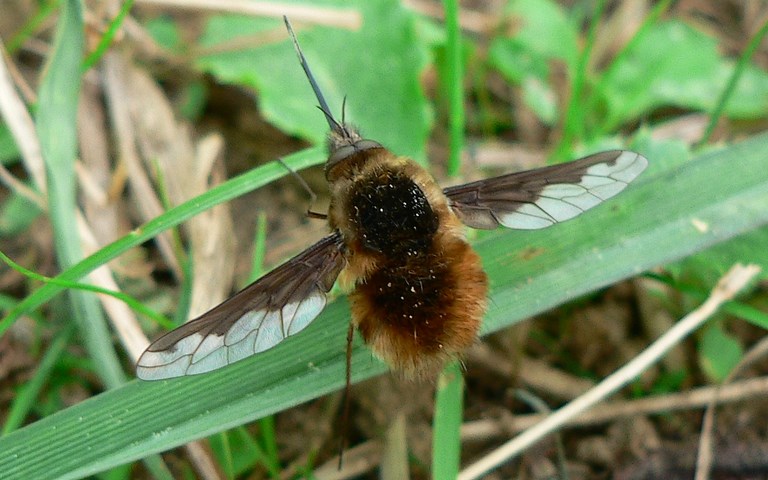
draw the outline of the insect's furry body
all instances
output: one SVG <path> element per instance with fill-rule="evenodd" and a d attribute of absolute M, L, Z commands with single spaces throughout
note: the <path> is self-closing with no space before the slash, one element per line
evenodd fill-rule
<path fill-rule="evenodd" d="M 374 147 L 352 155 L 327 171 L 332 200 L 329 209 L 329 225 L 341 233 L 347 247 L 347 267 L 342 273 L 342 282 L 354 283 L 355 287 L 350 296 L 353 323 L 364 339 L 379 356 L 407 377 L 431 376 L 450 358 L 458 355 L 474 342 L 486 304 L 487 280 L 478 256 L 465 240 L 464 227 L 452 211 L 442 190 L 425 170 L 409 159 L 396 156 L 384 148 Z"/>

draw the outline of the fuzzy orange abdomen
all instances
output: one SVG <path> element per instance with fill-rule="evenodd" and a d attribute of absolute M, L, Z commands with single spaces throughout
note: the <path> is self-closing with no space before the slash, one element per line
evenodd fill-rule
<path fill-rule="evenodd" d="M 362 336 L 378 356 L 408 377 L 425 377 L 437 373 L 447 360 L 457 357 L 475 341 L 486 305 L 487 279 L 477 255 L 466 242 L 457 237 L 435 242 L 429 252 L 400 261 L 391 261 L 383 265 L 357 286 L 351 295 L 352 317 Z"/>
<path fill-rule="evenodd" d="M 438 373 L 446 361 L 459 355 L 475 341 L 486 305 L 487 279 L 479 258 L 463 237 L 460 223 L 448 206 L 442 191 L 428 174 L 416 164 L 383 151 L 375 162 L 364 162 L 346 182 L 345 195 L 332 202 L 331 224 L 342 232 L 348 249 L 347 274 L 356 281 L 350 297 L 353 323 L 374 353 L 407 377 L 425 377 Z"/>

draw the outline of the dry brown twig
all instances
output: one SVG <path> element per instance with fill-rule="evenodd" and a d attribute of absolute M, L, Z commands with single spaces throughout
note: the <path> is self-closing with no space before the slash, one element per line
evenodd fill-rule
<path fill-rule="evenodd" d="M 244 0 L 138 0 L 136 5 L 148 5 L 166 8 L 173 8 L 189 10 L 205 10 L 257 16 L 281 18 L 286 15 L 293 21 L 297 23 L 303 22 L 354 29 L 359 29 L 362 24 L 362 16 L 357 10 L 312 6 L 309 2 L 304 5 L 290 5 Z"/>
<path fill-rule="evenodd" d="M 737 264 L 722 277 L 706 301 L 698 308 L 684 317 L 673 327 L 627 364 L 606 378 L 592 389 L 574 400 L 540 422 L 465 469 L 459 475 L 459 480 L 468 480 L 477 478 L 515 457 L 544 437 L 563 427 L 565 423 L 594 406 L 630 382 L 655 363 L 671 348 L 679 343 L 712 316 L 722 304 L 730 300 L 750 282 L 761 271 L 758 266 Z"/>
<path fill-rule="evenodd" d="M 758 377 L 718 387 L 714 386 L 701 387 L 684 392 L 654 396 L 633 400 L 611 402 L 601 405 L 599 409 L 592 409 L 568 420 L 564 425 L 568 427 L 586 427 L 598 425 L 625 418 L 641 415 L 655 415 L 684 410 L 706 407 L 711 401 L 715 392 L 719 387 L 718 405 L 743 401 L 753 398 L 764 398 L 768 393 L 768 377 Z M 479 441 L 499 437 L 526 430 L 541 422 L 547 416 L 542 414 L 509 415 L 508 419 L 491 418 L 468 422 L 462 424 L 462 441 Z"/>
<path fill-rule="evenodd" d="M 702 429 L 697 456 L 695 480 L 707 480 L 710 476 L 711 469 L 713 462 L 713 436 L 716 407 L 722 404 L 724 399 L 732 390 L 737 389 L 743 384 L 758 379 L 754 379 L 736 383 L 730 383 L 742 372 L 751 365 L 768 355 L 768 338 L 764 338 L 749 350 L 719 386 L 713 387 L 713 391 L 710 396 L 702 423 Z"/>
<path fill-rule="evenodd" d="M 563 427 L 588 427 L 607 423 L 620 419 L 643 415 L 659 415 L 677 411 L 706 407 L 712 400 L 718 388 L 720 391 L 716 401 L 718 405 L 748 400 L 754 398 L 765 398 L 768 393 L 768 377 L 758 377 L 721 386 L 706 386 L 679 393 L 660 395 L 633 400 L 611 402 L 583 413 L 566 421 Z M 466 422 L 461 427 L 461 443 L 486 441 L 507 437 L 511 434 L 526 430 L 538 424 L 546 418 L 546 414 L 513 415 L 508 411 L 506 415 Z M 318 478 L 340 480 L 353 477 L 371 469 L 380 462 L 383 448 L 381 440 L 368 440 L 356 446 L 357 452 L 365 452 L 365 469 L 351 468 L 347 469 L 346 460 L 349 453 L 345 452 L 345 467 L 343 475 L 335 471 L 339 457 L 334 457 L 327 461 L 324 467 L 318 469 L 315 474 L 322 473 Z M 297 472 L 293 469 L 283 472 L 283 478 L 289 478 Z M 296 462 L 301 465 L 306 463 L 306 457 L 303 462 Z"/>
<path fill-rule="evenodd" d="M 8 125 L 16 143 L 20 148 L 22 160 L 36 187 L 41 192 L 45 192 L 46 188 L 45 168 L 34 122 L 12 81 L 7 64 L 8 58 L 0 47 L 3 53 L 0 63 L 0 112 Z M 129 353 L 136 359 L 141 352 L 140 342 L 143 335 L 131 311 L 120 301 L 108 296 L 100 295 L 101 300 L 111 319 L 118 317 L 129 317 L 133 321 L 113 323 Z M 77 215 L 79 235 L 82 240 L 84 254 L 88 255 L 98 248 L 91 228 L 82 212 L 78 211 Z M 88 278 L 96 285 L 111 290 L 119 290 L 112 276 L 111 271 L 106 264 L 91 272 Z"/>
<path fill-rule="evenodd" d="M 24 166 L 38 188 L 44 193 L 46 188 L 45 171 L 41 148 L 36 132 L 34 121 L 18 91 L 11 72 L 15 70 L 8 56 L 1 39 L 0 40 L 0 111 L 20 151 Z M 20 193 L 24 193 L 24 189 L 17 189 Z"/>

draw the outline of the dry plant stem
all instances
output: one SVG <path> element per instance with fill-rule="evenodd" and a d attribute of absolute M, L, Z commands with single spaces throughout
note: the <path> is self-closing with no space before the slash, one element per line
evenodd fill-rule
<path fill-rule="evenodd" d="M 75 164 L 75 172 L 77 176 L 79 184 L 85 196 L 96 205 L 103 206 L 107 204 L 109 200 L 108 194 L 100 187 L 92 174 L 82 162 L 78 161 Z"/>
<path fill-rule="evenodd" d="M 479 34 L 488 34 L 488 32 L 498 25 L 499 20 L 497 16 L 464 8 L 461 8 L 459 19 L 460 29 Z M 428 16 L 440 21 L 444 21 L 445 15 L 441 6 L 437 3 L 419 0 L 405 0 L 404 3 L 406 7 L 423 15 Z"/>
<path fill-rule="evenodd" d="M 119 339 L 133 361 L 137 360 L 148 344 L 148 340 L 141 329 L 133 312 L 124 302 L 108 295 L 98 295 L 113 327 L 118 334 Z M 77 215 L 78 229 L 84 254 L 89 255 L 98 250 L 99 246 L 88 225 L 82 212 L 78 211 Z M 88 278 L 96 285 L 106 289 L 116 291 L 120 290 L 112 275 L 111 269 L 106 265 L 102 265 L 89 274 Z"/>
<path fill-rule="evenodd" d="M 745 355 L 724 380 L 722 384 L 715 387 L 714 391 L 707 406 L 703 420 L 701 437 L 697 456 L 695 480 L 705 480 L 709 478 L 713 461 L 713 437 L 716 406 L 722 403 L 723 397 L 727 389 L 734 385 L 729 385 L 741 372 L 759 360 L 763 359 L 768 353 L 768 338 L 764 338 L 759 342 Z"/>
<path fill-rule="evenodd" d="M 319 480 L 341 480 L 345 479 L 356 478 L 374 469 L 381 461 L 383 446 L 381 440 L 374 440 L 360 444 L 347 450 L 345 453 L 343 466 L 341 470 L 338 469 L 338 458 L 332 458 L 313 472 L 314 477 Z"/>
<path fill-rule="evenodd" d="M 303 22 L 355 29 L 359 29 L 362 25 L 362 18 L 358 11 L 351 9 L 336 9 L 312 6 L 308 1 L 306 5 L 291 5 L 268 2 L 257 2 L 249 0 L 137 0 L 136 5 L 151 5 L 161 7 L 202 10 L 208 10 L 258 16 L 265 16 L 279 18 L 286 14 L 294 22 Z"/>
<path fill-rule="evenodd" d="M 3 165 L 0 165 L 0 182 L 9 188 L 11 191 L 35 204 L 39 209 L 44 211 L 48 209 L 44 199 L 33 190 L 28 187 L 11 174 Z"/>
<path fill-rule="evenodd" d="M 659 415 L 677 411 L 706 407 L 710 402 L 718 389 L 718 405 L 768 397 L 768 376 L 740 381 L 722 386 L 712 386 L 702 387 L 685 392 L 605 404 L 598 409 L 593 409 L 568 420 L 563 427 L 588 427 L 607 423 L 619 419 L 642 415 Z M 492 418 L 464 423 L 461 428 L 461 442 L 470 442 L 487 441 L 531 428 L 545 419 L 546 414 L 532 414 L 513 417 L 510 413 L 506 418 Z M 357 469 L 348 469 L 347 457 L 354 448 L 367 452 L 371 458 L 378 458 L 383 448 L 380 440 L 371 440 L 360 444 L 345 453 L 345 470 L 349 474 L 333 478 L 348 478 L 360 473 Z M 331 475 L 337 463 L 337 457 L 329 460 L 324 467 L 314 473 L 325 472 Z M 281 477 L 286 479 L 296 475 L 297 468 L 282 471 Z M 296 465 L 305 465 L 308 458 L 305 458 Z M 317 476 L 324 479 L 332 477 Z"/>
<path fill-rule="evenodd" d="M 203 480 L 222 480 L 227 478 L 220 466 L 215 460 L 207 440 L 200 440 L 187 443 L 184 446 L 190 458 L 194 464 L 195 470 Z"/>
<path fill-rule="evenodd" d="M 19 146 L 25 166 L 38 190 L 45 193 L 46 184 L 44 163 L 34 123 L 12 82 L 6 62 L 7 56 L 0 45 L 2 56 L 0 63 L 0 109 L 17 145 Z M 101 296 L 102 302 L 119 334 L 120 338 L 134 360 L 148 344 L 140 329 L 130 309 L 121 302 L 109 296 Z M 91 230 L 81 213 L 77 213 L 79 235 L 82 240 L 84 253 L 89 255 L 98 248 Z M 118 290 L 108 267 L 103 265 L 88 276 L 94 284 L 107 289 Z M 127 321 L 115 321 L 115 318 L 127 318 Z"/>
<path fill-rule="evenodd" d="M 458 478 L 462 480 L 474 479 L 510 460 L 544 437 L 560 428 L 569 420 L 603 400 L 634 379 L 663 356 L 670 348 L 679 343 L 692 332 L 699 327 L 725 302 L 731 299 L 753 279 L 761 269 L 755 265 L 744 266 L 737 264 L 729 270 L 716 286 L 707 300 L 698 308 L 682 319 L 671 329 L 626 365 L 609 376 L 588 392 L 577 398 L 548 417 L 538 424 L 509 441 L 493 452 L 461 472 Z"/>
<path fill-rule="evenodd" d="M 128 77 L 130 67 L 124 59 L 114 52 L 109 52 L 103 59 L 103 66 L 106 98 L 109 106 L 110 115 L 118 138 L 118 147 L 121 160 L 125 163 L 138 205 L 145 218 L 154 218 L 164 212 L 160 201 L 155 194 L 150 181 L 142 167 L 136 144 L 136 131 L 132 122 L 129 89 L 126 83 L 130 81 Z M 156 237 L 157 242 L 164 259 L 177 278 L 182 278 L 182 271 L 175 254 L 173 247 L 173 242 L 169 232 L 164 232 Z"/>
<path fill-rule="evenodd" d="M 17 92 L 16 87 L 11 73 L 13 68 L 9 61 L 1 39 L 0 40 L 0 113 L 8 126 L 20 150 L 25 166 L 37 185 L 42 186 L 44 192 L 46 185 L 44 181 L 45 176 L 40 147 L 35 131 L 34 122 Z M 45 200 L 32 189 L 28 187 L 13 176 L 4 166 L 0 165 L 0 181 L 17 194 L 31 201 L 43 211 L 47 208 Z"/>
<path fill-rule="evenodd" d="M 739 402 L 755 398 L 765 398 L 768 394 L 768 377 L 758 377 L 719 387 L 713 386 L 702 387 L 685 392 L 644 398 L 636 400 L 622 401 L 607 403 L 568 420 L 564 425 L 568 427 L 587 427 L 603 424 L 619 419 L 642 415 L 653 415 L 664 414 L 676 411 L 706 407 L 710 402 L 716 390 L 720 389 L 718 404 Z M 507 435 L 528 429 L 541 422 L 547 416 L 542 414 L 515 415 L 508 418 L 494 418 L 468 422 L 462 425 L 462 440 L 467 441 L 480 441 Z"/>
<path fill-rule="evenodd" d="M 25 167 L 33 179 L 35 185 L 44 193 L 46 188 L 45 169 L 40 146 L 35 128 L 34 121 L 17 91 L 10 72 L 9 58 L 0 38 L 0 112 L 9 128 L 14 139 L 20 150 Z"/>
<path fill-rule="evenodd" d="M 4 44 L 0 36 L 0 50 L 4 59 L 8 59 L 8 61 L 5 65 L 12 80 L 21 97 L 26 104 L 35 104 L 37 101 L 37 94 L 30 85 L 27 80 L 18 68 L 15 63 L 11 62 L 8 53 L 4 48 Z M 47 46 L 41 54 L 41 56 L 47 56 L 49 52 Z M 37 40 L 31 38 L 27 42 L 33 42 Z M 52 24 L 49 28 L 53 28 Z"/>
<path fill-rule="evenodd" d="M 644 338 L 651 339 L 660 337 L 674 325 L 676 318 L 662 299 L 673 295 L 672 287 L 650 278 L 638 278 L 633 281 L 639 318 Z M 665 369 L 669 371 L 676 371 L 685 368 L 686 355 L 684 346 L 679 345 L 668 351 L 661 361 Z"/>
<path fill-rule="evenodd" d="M 499 353 L 486 344 L 480 343 L 469 352 L 468 357 L 473 363 L 479 363 L 485 368 L 497 374 L 503 378 L 516 378 L 528 388 L 565 401 L 570 400 L 587 391 L 595 385 L 592 381 L 570 375 L 560 370 L 553 368 L 543 361 L 527 357 L 521 359 L 515 362 L 510 361 L 510 358 Z M 513 367 L 513 362 L 518 365 Z"/>
<path fill-rule="evenodd" d="M 131 185 L 141 205 L 143 215 L 148 219 L 159 215 L 163 208 L 141 159 L 143 155 L 156 161 L 156 167 L 165 172 L 164 178 L 171 202 L 180 202 L 205 190 L 208 177 L 223 145 L 219 137 L 211 136 L 201 143 L 199 150 L 195 151 L 186 129 L 178 125 L 165 99 L 152 82 L 123 57 L 111 52 L 104 57 L 107 99 L 111 107 L 110 112 L 120 140 L 120 152 L 129 172 Z M 193 262 L 202 271 L 212 271 L 208 276 L 196 275 L 193 279 L 190 313 L 194 317 L 222 300 L 231 283 L 231 272 L 234 268 L 234 245 L 224 246 L 215 243 L 222 239 L 231 239 L 228 234 L 231 230 L 231 220 L 225 206 L 219 206 L 192 219 L 187 225 L 192 244 Z M 206 441 L 201 440 L 184 445 L 190 461 L 201 478 L 212 479 L 224 478 L 220 469 L 211 453 Z M 181 273 L 169 231 L 157 237 L 165 259 L 180 278 Z M 175 176 L 166 171 L 167 162 L 180 158 L 190 163 Z M 132 357 L 135 361 L 149 343 L 141 331 L 139 351 Z M 153 99 L 154 107 L 141 109 L 148 99 Z M 212 260 L 220 264 L 219 268 L 211 268 Z M 154 132 L 153 142 L 148 140 L 150 132 Z M 145 95 L 141 100 L 137 95 Z"/>
<path fill-rule="evenodd" d="M 144 195 L 156 195 L 155 191 L 163 192 L 168 205 L 177 205 L 204 193 L 224 178 L 223 164 L 218 161 L 222 156 L 224 142 L 220 135 L 210 134 L 196 142 L 192 130 L 187 123 L 179 119 L 166 95 L 146 72 L 127 62 L 124 69 L 123 92 L 129 100 L 131 125 L 138 154 L 142 163 L 138 168 L 151 179 L 152 192 Z M 188 315 L 196 317 L 223 301 L 231 291 L 235 267 L 235 242 L 232 235 L 233 221 L 227 204 L 222 204 L 200 213 L 187 221 L 181 228 L 185 235 L 189 251 L 188 260 L 193 269 Z M 181 247 L 179 238 L 173 238 L 174 256 L 178 258 Z"/>
<path fill-rule="evenodd" d="M 385 434 L 385 439 L 382 450 L 381 466 L 379 470 L 379 476 L 382 480 L 403 479 L 409 479 L 408 456 L 408 446 L 406 434 L 406 416 L 403 410 L 400 410 L 390 424 Z"/>

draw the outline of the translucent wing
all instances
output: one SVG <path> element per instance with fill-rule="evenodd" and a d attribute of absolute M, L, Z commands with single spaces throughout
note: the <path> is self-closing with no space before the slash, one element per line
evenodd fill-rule
<path fill-rule="evenodd" d="M 596 154 L 571 162 L 501 176 L 444 189 L 452 208 L 461 221 L 472 228 L 491 229 L 500 225 L 515 229 L 539 229 L 570 219 L 593 207 L 620 192 L 648 166 L 648 160 L 635 152 L 625 151 L 609 151 Z"/>
<path fill-rule="evenodd" d="M 341 236 L 336 233 L 325 238 L 201 316 L 164 335 L 151 344 L 138 360 L 136 370 L 137 376 L 147 381 L 202 373 L 217 369 L 268 349 L 305 328 L 325 307 L 327 293 L 332 287 L 345 262 Z"/>

